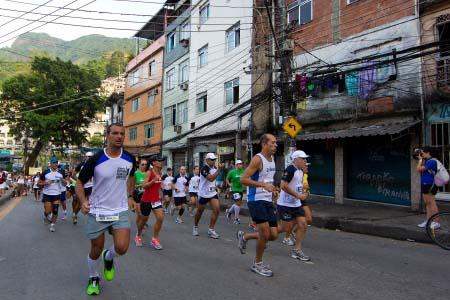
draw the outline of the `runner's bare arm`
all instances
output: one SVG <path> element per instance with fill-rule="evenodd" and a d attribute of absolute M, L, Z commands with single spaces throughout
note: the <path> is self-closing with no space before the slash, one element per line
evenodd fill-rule
<path fill-rule="evenodd" d="M 82 180 L 78 179 L 75 188 L 75 192 L 77 197 L 80 202 L 81 206 L 81 209 L 84 214 L 86 214 L 89 212 L 90 208 L 89 203 L 87 199 L 85 194 L 84 185 L 81 181 Z"/>
<path fill-rule="evenodd" d="M 262 166 L 262 161 L 260 157 L 258 156 L 254 156 L 256 157 L 253 157 L 248 167 L 245 169 L 244 173 L 240 179 L 241 184 L 247 186 L 264 188 L 266 190 L 270 192 L 274 192 L 277 190 L 275 186 L 272 185 L 274 184 L 268 183 L 255 181 L 251 179 L 251 175 L 252 176 L 257 172 L 261 170 Z"/>

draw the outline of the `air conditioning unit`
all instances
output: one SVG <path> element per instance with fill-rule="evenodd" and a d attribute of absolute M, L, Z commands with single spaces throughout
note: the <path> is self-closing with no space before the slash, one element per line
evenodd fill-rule
<path fill-rule="evenodd" d="M 189 46 L 189 39 L 184 39 L 180 40 L 180 42 L 181 46 L 186 48 L 187 47 Z"/>
<path fill-rule="evenodd" d="M 182 130 L 182 126 L 180 125 L 175 125 L 174 128 L 174 132 L 178 133 L 176 134 L 181 134 Z"/>
<path fill-rule="evenodd" d="M 189 85 L 186 81 L 185 83 L 180 84 L 180 87 L 181 89 L 186 91 L 187 89 L 188 91 Z"/>

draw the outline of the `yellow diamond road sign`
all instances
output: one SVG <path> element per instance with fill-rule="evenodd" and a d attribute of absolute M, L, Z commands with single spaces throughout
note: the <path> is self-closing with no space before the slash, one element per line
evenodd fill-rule
<path fill-rule="evenodd" d="M 296 135 L 301 131 L 302 127 L 302 125 L 298 122 L 296 118 L 292 117 L 289 117 L 284 123 L 282 128 L 291 138 L 295 138 Z"/>

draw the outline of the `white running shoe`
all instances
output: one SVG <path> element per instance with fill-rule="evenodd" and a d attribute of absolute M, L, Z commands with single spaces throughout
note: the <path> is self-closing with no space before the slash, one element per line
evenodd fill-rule
<path fill-rule="evenodd" d="M 425 221 L 417 225 L 417 227 L 421 228 L 425 228 L 428 220 L 425 220 Z"/>
<path fill-rule="evenodd" d="M 198 229 L 199 228 L 195 226 L 193 227 L 193 231 L 192 235 L 195 236 L 199 236 Z"/>
<path fill-rule="evenodd" d="M 214 229 L 208 229 L 208 236 L 211 238 L 215 239 L 219 239 L 220 235 L 219 237 L 219 234 L 216 233 Z"/>
<path fill-rule="evenodd" d="M 51 223 L 49 228 L 50 232 L 55 232 L 55 224 L 52 223 L 52 225 Z"/>
<path fill-rule="evenodd" d="M 293 246 L 295 243 L 289 238 L 283 238 L 283 239 L 282 243 L 288 246 Z"/>
<path fill-rule="evenodd" d="M 431 222 L 430 226 L 430 230 L 431 229 L 435 230 L 440 228 L 440 223 L 436 222 Z"/>
<path fill-rule="evenodd" d="M 183 222 L 183 221 L 179 216 L 177 217 L 175 222 L 178 224 L 184 223 Z"/>
<path fill-rule="evenodd" d="M 254 272 L 258 274 L 266 277 L 270 277 L 273 276 L 273 272 L 272 271 L 268 265 L 264 265 L 263 262 L 257 263 L 256 262 L 252 265 L 251 270 Z"/>

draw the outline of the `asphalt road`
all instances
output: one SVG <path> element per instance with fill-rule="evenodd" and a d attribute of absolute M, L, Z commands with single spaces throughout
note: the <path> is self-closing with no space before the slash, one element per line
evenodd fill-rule
<path fill-rule="evenodd" d="M 269 243 L 264 260 L 271 265 L 275 275 L 271 278 L 264 278 L 250 271 L 254 253 L 254 242 L 249 242 L 246 255 L 241 255 L 236 247 L 235 234 L 238 227 L 247 229 L 248 219 L 243 218 L 243 224 L 239 226 L 228 223 L 222 215 L 216 229 L 221 236 L 220 240 L 211 240 L 206 234 L 209 214 L 204 216 L 199 229 L 201 234 L 198 238 L 191 235 L 193 219 L 186 215 L 184 224 L 175 224 L 174 218 L 166 215 L 161 237 L 164 250 L 156 251 L 149 247 L 150 232 L 144 232 L 145 248 L 136 248 L 133 241 L 128 253 L 116 260 L 117 275 L 113 282 L 102 281 L 102 293 L 97 299 L 182 299 L 332 299 L 450 299 L 450 252 L 433 245 L 412 243 L 355 234 L 310 228 L 304 250 L 313 259 L 311 263 L 297 261 L 289 257 L 290 249 L 279 241 Z M 85 299 L 92 298 L 84 294 L 87 281 L 86 259 L 89 243 L 84 234 L 84 217 L 80 217 L 78 226 L 72 225 L 71 220 L 59 221 L 54 234 L 43 224 L 41 204 L 29 197 L 0 207 L 0 300 L 16 299 Z M 111 244 L 111 237 L 107 238 L 107 245 Z M 133 226 L 132 235 L 136 232 Z"/>

